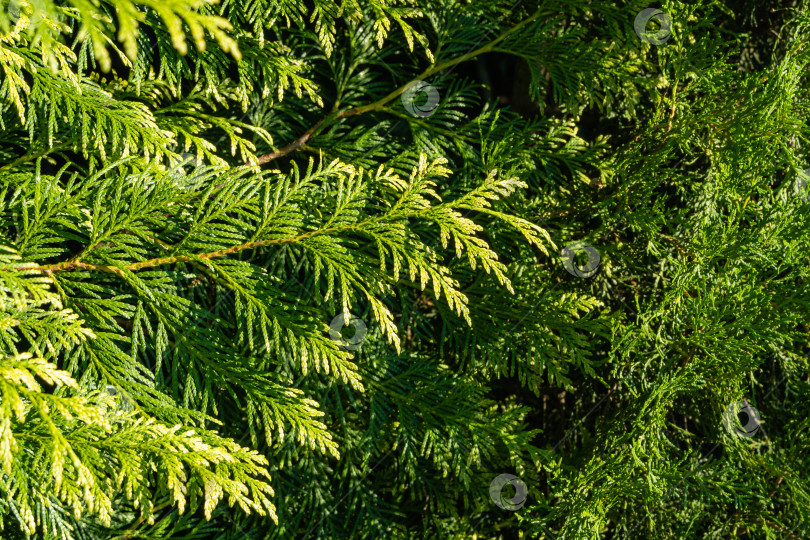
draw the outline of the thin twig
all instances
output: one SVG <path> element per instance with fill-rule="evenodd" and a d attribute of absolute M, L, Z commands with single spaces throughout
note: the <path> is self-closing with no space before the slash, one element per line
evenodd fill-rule
<path fill-rule="evenodd" d="M 338 120 L 372 111 L 382 110 L 386 104 L 398 97 L 416 82 L 424 80 L 438 72 L 471 59 L 481 54 L 493 51 L 496 45 L 540 16 L 542 11 L 538 10 L 536 13 L 512 27 L 481 47 L 451 60 L 428 68 L 415 78 L 407 83 L 401 86 L 386 96 L 372 103 L 363 106 L 350 108 L 335 114 L 334 110 L 328 115 L 319 121 L 294 141 L 278 150 L 258 157 L 254 164 L 262 165 L 299 149 L 330 120 Z"/>

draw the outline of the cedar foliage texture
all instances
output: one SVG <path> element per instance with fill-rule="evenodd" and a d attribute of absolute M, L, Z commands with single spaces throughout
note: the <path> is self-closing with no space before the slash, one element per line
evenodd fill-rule
<path fill-rule="evenodd" d="M 805 2 L 664 1 L 658 33 L 636 33 L 634 22 L 647 3 L 634 1 L 268 0 L 4 0 L 0 31 L 0 537 L 13 539 L 508 538 L 810 538 L 810 380 L 808 370 L 810 181 L 807 120 L 810 17 Z M 490 493 L 491 481 L 508 472 L 528 488 L 517 509 L 503 508 Z M 567 245 L 586 241 L 600 258 L 592 273 Z M 734 417 L 736 402 L 760 415 L 748 436 L 745 416 Z M 501 493 L 521 499 L 520 484 Z"/>

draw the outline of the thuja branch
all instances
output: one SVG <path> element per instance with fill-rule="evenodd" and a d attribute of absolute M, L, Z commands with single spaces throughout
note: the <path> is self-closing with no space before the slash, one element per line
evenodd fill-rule
<path fill-rule="evenodd" d="M 49 154 L 70 148 L 69 143 L 63 143 L 50 147 L 28 154 L 24 155 L 9 163 L 0 167 L 0 171 L 8 170 L 12 170 L 19 165 L 28 161 L 32 161 Z"/>
<path fill-rule="evenodd" d="M 496 45 L 535 20 L 540 17 L 543 12 L 539 10 L 531 16 L 505 31 L 486 44 L 465 54 L 429 68 L 407 83 L 401 86 L 386 96 L 372 103 L 363 106 L 347 109 L 337 113 L 333 111 L 310 128 L 294 141 L 277 151 L 268 153 L 258 157 L 256 161 L 249 163 L 261 165 L 288 154 L 299 149 L 327 123 L 333 121 L 368 112 L 382 110 L 385 105 L 398 97 L 416 82 L 421 81 L 439 72 L 493 50 Z"/>
<path fill-rule="evenodd" d="M 249 242 L 216 251 L 192 255 L 180 255 L 156 258 L 122 266 L 102 265 L 71 261 L 36 267 L 24 267 L 16 269 L 25 271 L 38 270 L 50 274 L 61 272 L 84 270 L 96 271 L 123 275 L 125 271 L 136 271 L 174 263 L 199 261 L 201 259 L 213 259 L 246 250 L 271 245 L 298 242 L 318 235 L 361 227 L 374 220 L 367 221 L 343 227 L 335 227 L 313 231 L 292 237 Z"/>
<path fill-rule="evenodd" d="M 138 271 L 168 264 L 187 262 L 198 262 L 202 259 L 209 260 L 246 250 L 272 245 L 276 245 L 299 242 L 317 236 L 333 232 L 345 231 L 354 229 L 361 230 L 365 226 L 388 219 L 406 219 L 414 217 L 421 217 L 442 207 L 452 208 L 460 205 L 461 201 L 454 201 L 432 207 L 421 209 L 414 212 L 396 213 L 397 204 L 393 209 L 384 215 L 341 227 L 333 227 L 315 230 L 292 237 L 262 240 L 243 243 L 220 250 L 198 254 L 179 255 L 155 258 L 122 266 L 92 264 L 78 261 L 74 258 L 66 261 L 49 265 L 18 267 L 15 271 L 41 271 L 49 275 L 56 273 L 86 270 L 124 275 L 126 271 Z"/>

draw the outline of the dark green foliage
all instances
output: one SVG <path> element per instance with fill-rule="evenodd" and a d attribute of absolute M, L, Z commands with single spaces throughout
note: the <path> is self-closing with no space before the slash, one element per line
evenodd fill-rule
<path fill-rule="evenodd" d="M 469 2 L 397 0 L 204 2 L 200 0 L 79 1 L 17 0 L 0 13 L 0 347 L 0 521 L 3 538 L 796 538 L 810 537 L 808 326 L 810 200 L 801 181 L 808 163 L 808 12 L 803 2 L 665 2 L 672 33 L 636 35 L 634 22 L 643 2 Z M 499 507 L 490 496 L 490 483 L 504 472 L 520 477 L 529 495 L 515 512 Z M 735 435 L 733 405 L 745 401 L 761 415 L 750 437 Z M 590 243 L 601 262 L 586 274 L 584 257 L 564 260 L 574 242 Z"/>

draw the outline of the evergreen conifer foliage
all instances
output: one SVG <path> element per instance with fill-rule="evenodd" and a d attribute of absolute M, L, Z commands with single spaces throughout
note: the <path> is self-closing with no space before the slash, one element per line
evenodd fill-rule
<path fill-rule="evenodd" d="M 276 1 L 269 2 L 15 0 L 0 13 L 0 348 L 0 535 L 11 538 L 512 538 L 570 538 L 807 537 L 808 364 L 807 199 L 796 192 L 795 178 L 806 167 L 807 7 L 787 0 L 768 16 L 754 2 L 735 12 L 732 3 L 665 2 L 656 18 L 658 33 L 638 33 L 633 24 L 648 5 L 638 2 Z M 494 60 L 514 70 L 509 94 L 481 66 Z M 514 501 L 496 477 L 514 476 Z"/>

